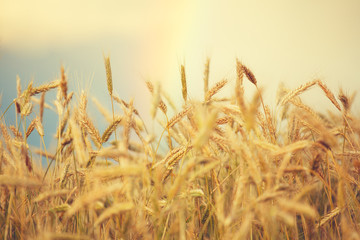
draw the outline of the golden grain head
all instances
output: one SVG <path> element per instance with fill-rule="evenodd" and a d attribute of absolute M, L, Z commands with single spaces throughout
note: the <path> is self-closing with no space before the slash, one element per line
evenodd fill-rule
<path fill-rule="evenodd" d="M 237 59 L 236 60 L 236 64 L 237 80 L 238 86 L 240 87 L 243 83 L 244 67 L 241 62 Z"/>
<path fill-rule="evenodd" d="M 253 83 L 256 87 L 257 85 L 257 81 L 254 75 L 250 69 L 243 65 L 242 64 L 242 68 L 245 75 L 251 83 Z"/>
<path fill-rule="evenodd" d="M 327 97 L 334 105 L 340 112 L 341 110 L 341 108 L 336 99 L 334 95 L 328 87 L 320 80 L 317 81 L 317 82 L 320 87 L 326 95 Z"/>
<path fill-rule="evenodd" d="M 26 132 L 26 137 L 28 138 L 29 136 L 35 128 L 36 120 L 37 119 L 33 119 L 29 125 Z"/>
<path fill-rule="evenodd" d="M 21 94 L 21 81 L 19 76 L 17 74 L 16 79 L 17 93 L 17 98 L 20 98 Z"/>
<path fill-rule="evenodd" d="M 285 105 L 289 100 L 295 97 L 304 92 L 316 84 L 317 84 L 318 80 L 312 80 L 314 81 L 307 82 L 307 83 L 300 86 L 296 89 L 288 92 L 282 99 L 281 101 L 281 105 Z"/>
<path fill-rule="evenodd" d="M 204 72 L 204 96 L 206 96 L 206 94 L 208 91 L 209 81 L 210 65 L 210 58 L 207 58 L 206 60 Z"/>
<path fill-rule="evenodd" d="M 206 97 L 206 101 L 209 101 L 213 95 L 214 95 L 220 91 L 228 82 L 228 80 L 224 79 L 216 83 L 214 87 L 213 87 L 207 92 Z"/>
<path fill-rule="evenodd" d="M 121 117 L 117 117 L 105 130 L 101 138 L 101 142 L 103 143 L 108 141 L 109 138 L 114 131 L 116 131 L 117 126 L 122 122 L 123 118 Z"/>
<path fill-rule="evenodd" d="M 52 89 L 56 88 L 60 85 L 60 81 L 58 80 L 54 80 L 54 81 L 41 85 L 37 87 L 31 87 L 31 91 L 30 89 L 29 94 L 31 96 L 41 93 L 46 92 Z"/>
<path fill-rule="evenodd" d="M 111 97 L 113 93 L 113 84 L 111 68 L 110 59 L 109 55 L 108 57 L 106 57 L 104 55 L 104 59 L 106 71 L 107 83 L 108 91 L 110 95 Z"/>
<path fill-rule="evenodd" d="M 40 102 L 39 101 L 40 111 L 39 109 L 40 122 L 43 122 L 43 118 L 45 103 L 45 94 L 47 93 L 43 92 L 41 95 Z"/>
<path fill-rule="evenodd" d="M 338 98 L 342 104 L 345 111 L 348 111 L 350 107 L 350 102 L 348 97 L 344 94 L 342 89 L 340 87 L 340 89 L 339 93 Z"/>
<path fill-rule="evenodd" d="M 67 89 L 68 91 L 67 83 L 67 79 L 65 73 L 64 67 L 62 65 L 61 68 L 61 76 L 60 85 L 60 89 L 62 93 L 63 98 L 66 99 L 67 95 Z"/>
<path fill-rule="evenodd" d="M 31 113 L 33 108 L 33 104 L 30 102 L 26 103 L 21 109 L 21 115 L 24 117 L 29 116 Z"/>
<path fill-rule="evenodd" d="M 183 65 L 181 65 L 181 75 L 182 91 L 182 95 L 185 102 L 187 101 L 187 84 L 186 79 L 185 66 Z"/>

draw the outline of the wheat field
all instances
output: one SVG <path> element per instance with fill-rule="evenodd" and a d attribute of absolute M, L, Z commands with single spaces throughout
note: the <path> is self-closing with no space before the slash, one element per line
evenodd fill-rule
<path fill-rule="evenodd" d="M 110 60 L 105 56 L 106 82 L 112 109 L 106 109 L 98 102 L 98 110 L 107 123 L 106 129 L 101 133 L 87 111 L 88 97 L 85 92 L 78 93 L 77 100 L 68 87 L 68 79 L 62 66 L 60 79 L 38 86 L 33 82 L 24 87 L 17 78 L 17 96 L 6 110 L 2 109 L 0 153 L 0 239 L 360 239 L 360 195 L 359 191 L 360 179 L 360 118 L 352 114 L 351 107 L 356 94 L 349 95 L 340 90 L 335 95 L 322 80 L 317 79 L 291 90 L 281 87 L 278 92 L 276 111 L 264 102 L 260 85 L 252 71 L 236 59 L 237 79 L 221 79 L 213 85 L 209 84 L 210 60 L 206 61 L 204 69 L 204 99 L 193 100 L 188 97 L 185 66 L 181 66 L 182 108 L 176 108 L 166 92 L 157 83 L 145 82 L 152 96 L 152 104 L 149 112 L 154 123 L 163 127 L 158 135 L 151 133 L 131 100 L 127 102 L 114 94 Z M 48 144 L 44 142 L 43 116 L 49 104 L 53 104 L 58 116 L 58 126 L 55 130 L 56 150 L 47 150 Z M 334 106 L 327 114 L 319 113 L 301 100 L 301 94 L 311 88 L 319 88 L 323 94 L 323 101 L 327 101 Z M 236 82 L 233 94 L 222 99 L 217 95 L 230 80 Z M 245 99 L 243 81 L 250 81 L 256 91 L 252 99 Z M 30 147 L 27 140 L 31 134 L 39 134 L 42 140 L 39 148 Z M 9 123 L 4 120 L 11 106 L 15 106 L 16 122 Z M 48 99 L 46 94 L 50 91 L 57 91 L 56 99 Z M 46 158 L 46 166 L 42 167 L 37 163 Z M 39 105 L 39 111 L 34 110 L 35 105 Z"/>

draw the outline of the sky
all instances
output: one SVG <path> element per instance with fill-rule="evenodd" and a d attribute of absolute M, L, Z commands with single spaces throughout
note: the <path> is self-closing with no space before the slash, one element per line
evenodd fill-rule
<path fill-rule="evenodd" d="M 110 55 L 114 82 L 114 91 L 122 98 L 128 102 L 133 96 L 135 105 L 144 115 L 148 115 L 151 100 L 144 83 L 145 80 L 159 81 L 163 90 L 170 94 L 174 101 L 181 105 L 180 65 L 185 64 L 187 74 L 189 97 L 194 99 L 202 98 L 204 64 L 207 57 L 211 57 L 210 74 L 210 85 L 225 78 L 231 81 L 224 94 L 231 94 L 235 79 L 235 58 L 239 59 L 254 72 L 259 84 L 264 90 L 265 99 L 270 103 L 275 102 L 276 89 L 281 81 L 289 88 L 294 88 L 316 78 L 323 80 L 336 94 L 340 86 L 348 93 L 360 90 L 360 1 L 354 0 L 335 1 L 329 0 L 305 0 L 299 1 L 277 0 L 270 1 L 258 0 L 247 1 L 239 0 L 159 1 L 133 0 L 135 1 L 111 0 L 96 1 L 88 0 L 69 1 L 43 0 L 24 1 L 0 0 L 0 79 L 2 99 L 1 112 L 16 95 L 15 86 L 16 74 L 20 77 L 24 88 L 32 78 L 35 84 L 56 79 L 60 73 L 60 66 L 64 64 L 72 90 L 78 92 L 83 88 L 88 89 L 89 93 L 100 101 L 109 103 L 107 92 L 103 55 Z M 305 100 L 317 108 L 335 110 L 319 90 L 314 89 L 304 96 Z M 250 93 L 255 89 L 247 82 L 245 91 Z"/>

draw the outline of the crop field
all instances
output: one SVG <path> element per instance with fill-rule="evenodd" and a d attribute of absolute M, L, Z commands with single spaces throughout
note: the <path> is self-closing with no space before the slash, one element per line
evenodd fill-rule
<path fill-rule="evenodd" d="M 17 96 L 9 106 L 1 105 L 0 139 L 0 239 L 360 239 L 360 116 L 353 115 L 352 108 L 356 93 L 346 93 L 340 89 L 336 92 L 328 88 L 322 79 L 311 80 L 295 89 L 279 88 L 277 96 L 277 106 L 269 106 L 263 99 L 261 85 L 253 72 L 237 59 L 236 70 L 235 88 L 229 96 L 219 97 L 219 93 L 231 79 L 219 79 L 213 84 L 209 84 L 210 60 L 205 61 L 203 83 L 204 99 L 190 99 L 188 95 L 185 66 L 181 66 L 182 100 L 180 109 L 174 105 L 169 93 L 158 84 L 146 82 L 152 101 L 149 113 L 154 125 L 162 128 L 160 132 L 150 130 L 131 100 L 125 100 L 114 94 L 110 58 L 104 56 L 108 93 L 112 108 L 108 109 L 97 103 L 97 112 L 108 124 L 102 132 L 89 115 L 87 91 L 74 92 L 68 89 L 68 78 L 62 66 L 60 70 L 60 78 L 42 85 L 32 82 L 26 86 L 17 79 Z M 334 106 L 326 113 L 320 113 L 301 100 L 302 94 L 312 88 L 321 89 L 321 100 Z M 51 149 L 43 137 L 48 134 L 43 126 L 45 113 L 50 105 L 58 114 L 58 127 L 51 131 L 55 136 L 57 149 Z M 249 100 L 245 97 L 244 81 L 249 81 L 256 92 Z M 35 148 L 28 141 L 28 137 L 35 134 L 40 135 L 41 145 Z M 5 121 L 7 114 L 17 113 L 14 122 Z M 47 92 L 56 92 L 54 99 L 49 98 Z M 43 159 L 45 166 L 40 166 Z"/>

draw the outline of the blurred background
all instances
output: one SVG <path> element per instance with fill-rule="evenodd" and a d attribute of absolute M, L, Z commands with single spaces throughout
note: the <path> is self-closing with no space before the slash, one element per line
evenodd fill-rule
<path fill-rule="evenodd" d="M 288 88 L 294 88 L 315 78 L 321 78 L 336 94 L 340 86 L 347 94 L 360 89 L 360 0 L 335 1 L 323 0 L 288 1 L 284 0 L 262 1 L 258 0 L 246 1 L 238 0 L 216 1 L 209 0 L 185 1 L 136 0 L 132 1 L 106 0 L 101 1 L 83 0 L 72 1 L 68 0 L 56 1 L 41 0 L 25 1 L 0 0 L 0 57 L 1 113 L 16 96 L 16 76 L 19 75 L 24 89 L 33 78 L 35 85 L 59 78 L 61 64 L 65 67 L 71 90 L 78 94 L 81 89 L 85 89 L 108 108 L 110 101 L 107 90 L 103 54 L 110 55 L 114 84 L 114 91 L 127 102 L 134 96 L 134 103 L 144 117 L 149 116 L 151 98 L 144 84 L 144 80 L 159 81 L 163 90 L 169 93 L 178 106 L 182 105 L 180 74 L 180 65 L 185 64 L 187 74 L 189 97 L 194 99 L 203 97 L 203 78 L 204 64 L 207 57 L 211 57 L 210 74 L 210 86 L 225 77 L 231 82 L 223 94 L 232 94 L 236 74 L 235 59 L 238 58 L 254 72 L 260 86 L 264 88 L 265 100 L 275 108 L 274 102 L 278 84 L 283 81 Z M 318 109 L 336 110 L 318 89 L 313 89 L 303 97 Z M 45 123 L 45 132 L 57 125 L 55 113 L 45 113 L 56 120 Z M 254 90 L 250 83 L 246 83 L 246 92 L 250 94 Z M 9 122 L 14 116 L 14 110 L 10 110 L 6 116 Z M 103 120 L 96 120 L 98 126 Z"/>

